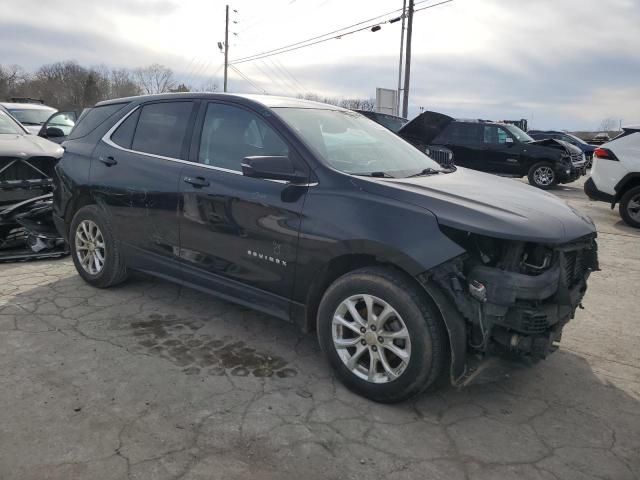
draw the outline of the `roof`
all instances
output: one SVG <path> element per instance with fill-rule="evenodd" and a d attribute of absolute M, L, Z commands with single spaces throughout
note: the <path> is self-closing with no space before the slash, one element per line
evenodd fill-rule
<path fill-rule="evenodd" d="M 288 97 L 265 95 L 242 94 L 193 92 L 185 92 L 181 93 L 170 93 L 151 95 L 146 95 L 114 99 L 103 101 L 96 104 L 96 106 L 127 102 L 134 102 L 139 103 L 145 101 L 151 101 L 167 99 L 209 99 L 214 100 L 229 99 L 233 99 L 260 105 L 269 108 L 301 108 L 338 110 L 347 111 L 346 109 L 332 105 L 318 102 Z"/>
<path fill-rule="evenodd" d="M 623 126 L 623 130 L 640 130 L 640 124 L 637 124 L 633 125 L 627 125 Z"/>
<path fill-rule="evenodd" d="M 15 109 L 28 110 L 32 109 L 41 110 L 45 109 L 48 110 L 55 111 L 56 109 L 47 105 L 30 103 L 20 103 L 4 102 L 0 102 L 0 105 L 8 109 Z"/>

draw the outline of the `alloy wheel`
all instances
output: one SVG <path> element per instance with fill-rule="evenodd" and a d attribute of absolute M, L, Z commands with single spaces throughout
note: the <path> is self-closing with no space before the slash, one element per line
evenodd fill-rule
<path fill-rule="evenodd" d="M 402 318 L 394 308 L 382 299 L 371 295 L 360 294 L 351 296 L 340 303 L 334 314 L 332 321 L 332 335 L 334 347 L 345 366 L 357 377 L 373 383 L 386 383 L 397 379 L 407 368 L 411 355 L 411 344 L 409 332 Z"/>
<path fill-rule="evenodd" d="M 75 248 L 77 257 L 84 270 L 91 275 L 97 275 L 102 271 L 105 261 L 105 244 L 103 235 L 96 223 L 90 220 L 83 220 L 77 227 L 75 235 Z"/>
<path fill-rule="evenodd" d="M 629 201 L 627 207 L 627 211 L 630 217 L 635 221 L 640 223 L 640 194 L 639 194 L 632 197 Z"/>
<path fill-rule="evenodd" d="M 535 180 L 536 184 L 543 186 L 548 186 L 553 184 L 555 177 L 555 173 L 551 167 L 545 166 L 540 166 L 535 170 L 533 175 Z"/>

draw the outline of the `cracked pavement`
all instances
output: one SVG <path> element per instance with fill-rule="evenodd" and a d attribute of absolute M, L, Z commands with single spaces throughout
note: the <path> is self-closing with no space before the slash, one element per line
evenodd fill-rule
<path fill-rule="evenodd" d="M 334 379 L 312 335 L 303 335 L 291 325 L 238 306 L 151 277 L 136 275 L 117 289 L 97 290 L 81 282 L 69 259 L 0 265 L 0 478 L 5 480 L 134 479 L 348 479 L 352 478 L 417 479 L 640 479 L 640 358 L 637 302 L 640 279 L 640 232 L 627 228 L 606 204 L 587 201 L 578 182 L 554 191 L 576 208 L 592 216 L 598 225 L 602 272 L 592 275 L 584 306 L 566 328 L 560 351 L 534 365 L 509 364 L 497 359 L 469 386 L 462 389 L 446 388 L 398 405 L 379 405 L 352 394 Z"/>

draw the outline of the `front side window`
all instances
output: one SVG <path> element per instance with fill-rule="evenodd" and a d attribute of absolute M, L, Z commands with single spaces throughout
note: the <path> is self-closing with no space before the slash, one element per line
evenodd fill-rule
<path fill-rule="evenodd" d="M 362 175 L 402 177 L 417 174 L 427 169 L 441 170 L 439 164 L 401 138 L 382 126 L 353 111 L 305 108 L 274 108 L 275 112 L 298 134 L 320 159 L 334 168 L 346 173 Z"/>
<path fill-rule="evenodd" d="M 502 128 L 498 126 L 494 125 L 485 125 L 483 131 L 484 135 L 483 142 L 486 144 L 490 144 L 499 145 L 507 143 L 507 138 L 509 138 L 509 134 Z"/>
<path fill-rule="evenodd" d="M 182 152 L 189 120 L 193 109 L 193 102 L 182 101 L 180 102 L 168 102 L 149 104 L 142 107 L 133 138 L 131 150 L 173 158 L 182 158 Z"/>
<path fill-rule="evenodd" d="M 264 120 L 254 113 L 239 107 L 223 104 L 210 103 L 207 108 L 203 126 L 198 157 L 199 162 L 204 164 L 241 172 L 242 159 L 249 156 L 287 156 L 289 152 L 287 145 L 273 129 Z"/>

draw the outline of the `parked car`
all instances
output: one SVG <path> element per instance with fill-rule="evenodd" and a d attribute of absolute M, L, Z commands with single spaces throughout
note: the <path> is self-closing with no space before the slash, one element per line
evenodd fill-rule
<path fill-rule="evenodd" d="M 131 270 L 144 271 L 293 322 L 306 331 L 316 331 L 320 346 L 340 379 L 352 390 L 380 402 L 400 401 L 418 393 L 443 376 L 458 385 L 467 377 L 471 360 L 500 350 L 541 358 L 553 351 L 562 331 L 584 297 L 590 272 L 598 268 L 594 224 L 556 197 L 516 182 L 462 168 L 445 169 L 390 131 L 355 112 L 320 103 L 270 96 L 187 93 L 138 97 L 101 102 L 80 120 L 64 144 L 66 152 L 56 167 L 53 216 L 60 233 L 70 240 L 73 261 L 80 276 L 88 283 L 104 289 L 124 281 Z"/>
<path fill-rule="evenodd" d="M 76 117 L 75 112 L 60 112 L 53 108 L 39 103 L 10 103 L 4 102 L 0 104 L 0 109 L 8 113 L 23 126 L 29 133 L 43 137 L 57 143 L 61 143 L 70 132 L 75 123 Z"/>
<path fill-rule="evenodd" d="M 566 142 L 548 139 L 536 141 L 514 125 L 498 123 L 482 120 L 472 120 L 456 119 L 439 113 L 427 111 L 416 117 L 399 130 L 398 134 L 422 151 L 441 149 L 452 152 L 453 164 L 486 172 L 515 177 L 528 177 L 529 183 L 542 189 L 549 189 L 560 183 L 570 183 L 586 173 L 586 160 L 580 150 Z"/>
<path fill-rule="evenodd" d="M 640 125 L 623 127 L 623 132 L 617 137 L 597 148 L 594 153 L 594 163 L 590 177 L 585 183 L 584 188 L 586 194 L 592 199 L 610 203 L 612 210 L 619 202 L 619 214 L 628 225 L 640 229 Z"/>
<path fill-rule="evenodd" d="M 58 234 L 53 224 L 51 201 L 52 176 L 54 165 L 62 156 L 63 150 L 60 146 L 37 136 L 31 135 L 24 127 L 5 111 L 0 110 L 0 261 L 55 256 L 66 253 L 65 243 Z"/>
<path fill-rule="evenodd" d="M 353 110 L 378 123 L 387 128 L 396 134 L 407 122 L 408 124 L 408 119 L 394 115 L 388 114 L 365 110 Z"/>
<path fill-rule="evenodd" d="M 584 153 L 586 160 L 586 168 L 590 169 L 592 165 L 593 152 L 597 147 L 588 143 L 576 136 L 566 132 L 556 131 L 550 131 L 530 130 L 525 132 L 534 139 L 537 140 L 543 140 L 548 138 L 560 140 L 571 144 L 577 147 Z"/>
<path fill-rule="evenodd" d="M 0 105 L 16 119 L 31 133 L 35 135 L 38 135 L 43 125 L 57 110 L 54 108 L 38 103 L 21 103 L 1 102 Z"/>

